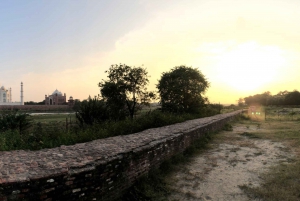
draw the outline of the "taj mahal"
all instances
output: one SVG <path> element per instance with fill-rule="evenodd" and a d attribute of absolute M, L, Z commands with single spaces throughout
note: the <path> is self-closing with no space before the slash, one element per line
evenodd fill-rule
<path fill-rule="evenodd" d="M 12 90 L 11 88 L 7 89 L 3 86 L 0 88 L 0 105 L 24 105 L 23 92 L 23 82 L 21 82 L 20 100 L 20 102 L 13 102 L 12 97 Z"/>

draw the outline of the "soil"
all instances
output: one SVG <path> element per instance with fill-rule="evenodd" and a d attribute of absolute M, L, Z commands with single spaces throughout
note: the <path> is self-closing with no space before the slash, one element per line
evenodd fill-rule
<path fill-rule="evenodd" d="M 288 162 L 292 160 L 293 156 L 290 150 L 281 143 L 257 138 L 250 133 L 255 132 L 261 128 L 257 127 L 240 124 L 233 126 L 233 131 L 228 131 L 220 133 L 216 140 L 213 141 L 212 148 L 207 150 L 195 157 L 187 164 L 179 166 L 177 171 L 170 175 L 167 180 L 171 190 L 171 194 L 168 200 L 173 201 L 193 200 L 202 201 L 222 201 L 245 201 L 252 200 L 241 190 L 240 186 L 247 185 L 251 187 L 255 187 L 259 186 L 261 180 L 259 175 L 264 172 L 268 171 L 269 167 L 277 164 L 281 162 Z"/>

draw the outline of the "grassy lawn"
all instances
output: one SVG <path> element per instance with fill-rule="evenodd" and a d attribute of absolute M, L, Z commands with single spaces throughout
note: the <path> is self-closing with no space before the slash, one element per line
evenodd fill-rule
<path fill-rule="evenodd" d="M 58 114 L 40 114 L 32 115 L 32 120 L 33 118 L 34 122 L 48 123 L 53 122 L 65 122 L 66 120 L 67 117 L 69 122 L 70 121 L 70 117 L 72 122 L 76 120 L 75 114 L 70 114 L 60 113 L 62 114 L 56 113 Z"/>

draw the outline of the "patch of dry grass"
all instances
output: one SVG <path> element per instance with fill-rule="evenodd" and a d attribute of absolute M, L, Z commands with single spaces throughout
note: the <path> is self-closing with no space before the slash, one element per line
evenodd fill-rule
<path fill-rule="evenodd" d="M 260 126 L 255 129 L 254 127 L 256 120 L 247 121 L 243 121 L 242 124 L 248 126 L 249 132 L 240 135 L 251 138 L 256 137 L 262 139 L 266 139 L 280 142 L 284 143 L 289 151 L 292 151 L 295 156 L 295 158 L 287 163 L 282 163 L 276 166 L 271 167 L 268 172 L 261 175 L 262 182 L 259 187 L 253 187 L 250 185 L 244 185 L 239 187 L 246 192 L 249 197 L 256 200 L 277 201 L 299 201 L 300 199 L 300 130 L 300 122 L 298 121 L 285 120 L 285 121 L 274 118 L 270 121 L 259 121 Z"/>
<path fill-rule="evenodd" d="M 263 200 L 270 201 L 300 201 L 300 163 L 299 159 L 296 163 L 288 164 L 281 164 L 278 166 L 272 167 L 269 172 L 266 173 L 261 176 L 263 181 L 260 187 L 256 187 L 254 188 L 249 185 L 240 186 L 240 188 L 244 190 L 251 198 L 256 199 L 258 198 Z"/>
<path fill-rule="evenodd" d="M 257 136 L 264 139 L 268 139 L 282 142 L 290 144 L 288 145 L 292 145 L 296 148 L 299 147 L 300 143 L 300 122 L 295 121 L 292 121 L 288 122 L 267 122 L 263 123 L 263 129 L 260 130 L 254 133 Z"/>

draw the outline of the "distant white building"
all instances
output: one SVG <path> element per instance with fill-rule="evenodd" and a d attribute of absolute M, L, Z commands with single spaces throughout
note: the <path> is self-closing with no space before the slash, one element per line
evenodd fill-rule
<path fill-rule="evenodd" d="M 23 96 L 23 84 L 21 81 L 21 89 L 20 102 L 13 102 L 12 99 L 12 90 L 11 88 L 7 89 L 3 86 L 0 88 L 0 105 L 24 105 Z"/>
<path fill-rule="evenodd" d="M 3 85 L 0 89 L 0 103 L 8 103 L 12 101 L 11 98 L 11 87 L 8 91 Z"/>

